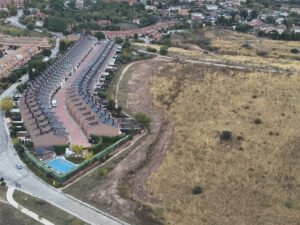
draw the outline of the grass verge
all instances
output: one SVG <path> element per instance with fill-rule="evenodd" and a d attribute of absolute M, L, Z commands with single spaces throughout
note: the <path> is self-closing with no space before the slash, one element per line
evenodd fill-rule
<path fill-rule="evenodd" d="M 57 225 L 84 225 L 88 224 L 81 220 L 50 204 L 43 200 L 34 197 L 19 191 L 15 191 L 14 194 L 14 199 L 22 206 L 34 212 L 40 216 L 44 218 Z"/>

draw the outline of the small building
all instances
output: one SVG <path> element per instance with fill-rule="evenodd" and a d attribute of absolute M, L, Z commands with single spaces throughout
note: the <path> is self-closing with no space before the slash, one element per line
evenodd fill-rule
<path fill-rule="evenodd" d="M 33 153 L 34 156 L 40 160 L 43 161 L 51 159 L 56 156 L 56 154 L 53 147 L 36 147 L 38 148 L 34 148 Z"/>
<path fill-rule="evenodd" d="M 17 139 L 18 139 L 23 143 L 30 142 L 32 141 L 28 132 L 26 131 L 17 131 L 16 135 Z"/>
<path fill-rule="evenodd" d="M 291 30 L 296 33 L 300 33 L 300 26 L 293 26 Z"/>
<path fill-rule="evenodd" d="M 84 4 L 84 0 L 76 0 L 75 3 L 75 8 L 79 9 L 83 9 Z"/>
<path fill-rule="evenodd" d="M 201 13 L 192 13 L 191 16 L 192 21 L 193 20 L 200 21 L 204 19 L 206 17 Z"/>
<path fill-rule="evenodd" d="M 212 4 L 208 4 L 210 5 L 206 5 L 206 9 L 209 11 L 214 11 L 218 10 L 218 5 Z"/>
<path fill-rule="evenodd" d="M 98 25 L 103 26 L 107 26 L 111 25 L 111 21 L 109 20 L 98 20 L 97 23 Z"/>

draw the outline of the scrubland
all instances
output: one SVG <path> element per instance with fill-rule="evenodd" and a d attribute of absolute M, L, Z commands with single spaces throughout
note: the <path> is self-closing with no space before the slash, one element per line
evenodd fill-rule
<path fill-rule="evenodd" d="M 235 225 L 272 224 L 299 224 L 300 218 L 300 137 L 300 92 L 300 77 L 296 76 L 280 75 L 224 69 L 177 63 L 163 63 L 151 79 L 151 92 L 156 106 L 163 109 L 168 120 L 174 124 L 174 135 L 164 160 L 158 169 L 150 177 L 146 183 L 146 189 L 154 196 L 159 197 L 163 210 L 164 224 L 180 225 L 187 224 L 191 225 L 210 224 Z M 220 134 L 224 131 L 229 131 L 233 134 L 230 139 L 225 141 L 220 140 Z M 193 195 L 194 186 L 200 186 L 203 190 L 201 194 Z"/>

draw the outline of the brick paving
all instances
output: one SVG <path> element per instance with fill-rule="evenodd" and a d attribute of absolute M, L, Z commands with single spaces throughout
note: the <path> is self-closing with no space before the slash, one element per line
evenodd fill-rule
<path fill-rule="evenodd" d="M 69 140 L 71 144 L 81 145 L 85 147 L 91 146 L 91 145 L 88 141 L 88 137 L 86 136 L 78 125 L 73 119 L 69 113 L 66 107 L 65 100 L 66 102 L 66 92 L 69 86 L 74 79 L 79 75 L 83 68 L 84 68 L 90 64 L 93 60 L 95 56 L 97 51 L 99 51 L 100 47 L 100 45 L 96 45 L 94 48 L 83 62 L 76 71 L 60 90 L 57 93 L 54 97 L 57 101 L 57 105 L 54 110 L 59 119 L 59 121 L 63 122 L 64 126 L 69 134 Z"/>

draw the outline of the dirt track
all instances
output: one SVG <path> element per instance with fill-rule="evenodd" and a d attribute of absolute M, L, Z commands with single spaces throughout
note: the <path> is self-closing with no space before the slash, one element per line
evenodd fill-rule
<path fill-rule="evenodd" d="M 140 225 L 145 224 L 156 224 L 144 215 L 139 215 L 139 211 L 144 211 L 141 202 L 145 203 L 154 204 L 160 202 L 144 191 L 144 183 L 148 176 L 159 166 L 163 159 L 164 155 L 173 133 L 172 127 L 163 117 L 162 111 L 153 106 L 151 97 L 149 93 L 149 86 L 151 75 L 158 66 L 158 62 L 162 60 L 157 58 L 149 61 L 135 64 L 134 69 L 128 82 L 128 93 L 127 106 L 131 112 L 142 112 L 148 115 L 152 120 L 149 134 L 146 137 L 135 149 L 112 170 L 106 178 L 101 181 L 100 185 L 91 190 L 89 198 L 93 199 L 93 201 L 98 201 L 110 209 L 111 212 L 124 218 L 129 220 L 131 223 Z M 120 197 L 120 194 L 124 195 L 125 191 L 127 199 Z M 124 184 L 126 189 L 124 192 Z"/>

